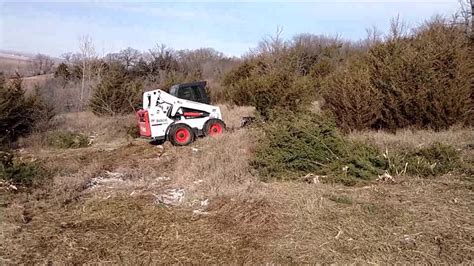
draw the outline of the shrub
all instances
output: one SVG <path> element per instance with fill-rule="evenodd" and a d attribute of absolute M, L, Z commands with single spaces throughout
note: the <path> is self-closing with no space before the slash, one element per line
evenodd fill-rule
<path fill-rule="evenodd" d="M 472 120 L 472 95 L 474 80 L 474 70 L 473 61 L 469 53 L 469 46 L 468 41 L 463 32 L 459 27 L 451 25 L 440 19 L 436 19 L 414 30 L 414 34 L 402 35 L 396 25 L 393 26 L 392 33 L 386 41 L 376 43 L 370 46 L 368 52 L 360 57 L 350 58 L 345 65 L 327 77 L 323 83 L 323 96 L 326 102 L 325 108 L 333 112 L 339 126 L 346 130 L 369 128 L 383 128 L 391 130 L 408 127 L 443 129 L 447 128 L 457 123 L 462 124 Z"/>
<path fill-rule="evenodd" d="M 375 148 L 365 144 L 350 142 L 344 139 L 330 119 L 312 114 L 304 114 L 283 116 L 281 112 L 279 118 L 275 117 L 272 121 L 263 126 L 262 137 L 259 141 L 251 164 L 257 171 L 263 180 L 278 179 L 295 179 L 310 173 L 318 174 L 327 176 L 324 181 L 329 182 L 341 182 L 351 186 L 363 180 L 369 180 L 381 173 L 386 166 L 386 162 Z"/>
<path fill-rule="evenodd" d="M 357 56 L 348 60 L 345 65 L 332 73 L 324 80 L 323 85 L 324 89 L 322 93 L 325 103 L 324 108 L 333 111 L 336 120 L 339 127 L 346 131 L 353 130 L 359 130 L 372 127 L 381 117 L 382 97 L 381 93 L 371 82 L 371 75 L 369 66 L 366 62 L 368 59 L 362 56 Z"/>
<path fill-rule="evenodd" d="M 250 59 L 234 70 L 229 73 L 224 80 L 223 84 L 226 89 L 226 94 L 228 99 L 235 104 L 240 105 L 253 105 L 262 117 L 267 119 L 273 109 L 283 109 L 289 111 L 296 111 L 310 103 L 313 98 L 314 92 L 314 85 L 309 76 L 301 76 L 293 71 L 290 67 L 284 65 L 283 63 L 274 65 L 267 63 L 262 59 Z"/>
<path fill-rule="evenodd" d="M 3 77 L 0 77 L 0 144 L 8 144 L 17 140 L 18 137 L 23 136 L 32 131 L 36 125 L 43 125 L 52 118 L 54 114 L 51 107 L 46 104 L 36 91 L 30 97 L 26 97 L 23 89 L 22 88 L 22 81 L 20 77 L 17 77 L 7 83 Z"/>
<path fill-rule="evenodd" d="M 135 111 L 139 106 L 141 99 L 142 84 L 139 82 L 131 79 L 127 74 L 123 66 L 117 65 L 111 65 L 101 81 L 95 89 L 89 105 L 95 115 L 107 115 L 111 116 L 115 115 L 126 114 Z"/>
<path fill-rule="evenodd" d="M 71 73 L 70 73 L 68 65 L 64 63 L 60 63 L 56 69 L 54 73 L 54 77 L 57 78 L 61 79 L 65 81 L 69 80 L 71 77 Z"/>
<path fill-rule="evenodd" d="M 52 147 L 64 149 L 71 148 L 76 148 L 87 147 L 89 144 L 89 138 L 83 134 L 68 132 L 56 131 L 58 132 L 53 132 L 48 135 L 47 138 L 47 144 Z"/>
<path fill-rule="evenodd" d="M 18 162 L 14 160 L 14 156 L 12 153 L 4 151 L 0 151 L 0 179 L 10 182 L 15 185 L 30 187 L 39 184 L 42 178 L 48 177 L 48 173 L 39 163 L 31 162 L 28 163 L 24 162 Z"/>
<path fill-rule="evenodd" d="M 381 93 L 383 103 L 381 117 L 376 126 L 392 129 L 414 126 L 424 128 L 442 129 L 465 120 L 470 107 L 470 95 L 472 87 L 472 61 L 469 57 L 467 41 L 462 31 L 458 27 L 445 25 L 443 21 L 435 21 L 418 29 L 414 36 L 402 38 L 394 37 L 385 43 L 374 46 L 369 52 L 369 63 L 372 70 L 372 83 Z"/>
<path fill-rule="evenodd" d="M 252 83 L 249 79 L 252 77 L 253 73 L 258 72 L 257 67 L 260 61 L 254 60 L 246 60 L 240 65 L 231 71 L 224 77 L 223 82 L 225 98 L 230 101 L 239 106 L 248 105 L 252 104 L 251 100 L 252 94 L 251 87 Z M 258 67 L 263 69 L 263 67 Z"/>
<path fill-rule="evenodd" d="M 228 73 L 223 80 L 224 94 L 226 99 L 237 105 L 253 105 L 264 119 L 268 119 L 272 110 L 277 109 L 295 112 L 305 110 L 309 103 L 315 100 L 321 86 L 321 81 L 328 75 L 333 72 L 336 67 L 345 57 L 345 52 L 354 50 L 336 38 L 309 34 L 302 34 L 295 36 L 292 40 L 284 41 L 278 35 L 282 32 L 277 32 L 277 36 L 262 40 L 257 47 L 244 59 L 240 65 Z"/>

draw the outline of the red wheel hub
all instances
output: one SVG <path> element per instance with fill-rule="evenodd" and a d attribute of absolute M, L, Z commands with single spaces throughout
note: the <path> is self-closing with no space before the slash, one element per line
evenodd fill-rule
<path fill-rule="evenodd" d="M 185 128 L 181 128 L 176 131 L 175 136 L 176 141 L 180 143 L 185 143 L 189 140 L 190 136 L 190 132 L 186 129 Z"/>
<path fill-rule="evenodd" d="M 211 136 L 216 136 L 221 134 L 223 130 L 222 125 L 219 123 L 216 123 L 212 124 L 209 128 L 209 132 L 207 133 Z"/>

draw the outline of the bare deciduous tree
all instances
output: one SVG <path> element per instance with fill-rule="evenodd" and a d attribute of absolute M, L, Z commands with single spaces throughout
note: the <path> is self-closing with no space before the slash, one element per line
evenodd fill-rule
<path fill-rule="evenodd" d="M 463 28 L 467 36 L 470 37 L 473 42 L 474 42 L 474 0 L 458 0 L 459 4 L 459 9 L 453 16 L 453 23 L 457 25 L 461 25 Z"/>
<path fill-rule="evenodd" d="M 70 64 L 73 58 L 73 53 L 69 52 L 65 53 L 63 53 L 60 57 L 64 60 L 66 64 Z"/>
<path fill-rule="evenodd" d="M 33 74 L 35 75 L 39 75 L 51 73 L 53 68 L 54 62 L 51 58 L 45 55 L 41 54 L 37 54 L 34 58 L 32 62 Z"/>
<path fill-rule="evenodd" d="M 389 33 L 387 37 L 388 39 L 397 40 L 403 38 L 407 35 L 408 30 L 408 26 L 405 22 L 401 20 L 399 15 L 398 15 L 390 20 L 390 28 Z"/>
<path fill-rule="evenodd" d="M 250 54 L 277 54 L 281 52 L 285 47 L 285 43 L 282 37 L 283 29 L 283 28 L 279 26 L 278 25 L 276 30 L 275 35 L 263 38 L 256 49 L 250 51 Z"/>
<path fill-rule="evenodd" d="M 87 35 L 84 35 L 79 38 L 79 46 L 81 59 L 82 71 L 81 92 L 80 96 L 81 108 L 83 108 L 85 101 L 85 90 L 86 76 L 89 83 L 91 79 L 91 62 L 95 56 L 95 49 L 91 37 Z M 90 97 L 90 90 L 88 94 Z"/>
<path fill-rule="evenodd" d="M 471 39 L 474 43 L 474 0 L 470 0 L 471 10 L 471 16 L 470 14 L 471 18 Z"/>
<path fill-rule="evenodd" d="M 364 44 L 367 48 L 373 45 L 382 41 L 382 33 L 374 26 L 370 28 L 367 28 L 366 31 L 367 37 L 363 42 Z"/>
<path fill-rule="evenodd" d="M 138 61 L 140 57 L 140 52 L 137 50 L 129 47 L 125 49 L 121 51 L 120 50 L 118 57 L 121 62 L 125 67 L 126 69 L 130 69 L 131 67 L 135 66 Z"/>

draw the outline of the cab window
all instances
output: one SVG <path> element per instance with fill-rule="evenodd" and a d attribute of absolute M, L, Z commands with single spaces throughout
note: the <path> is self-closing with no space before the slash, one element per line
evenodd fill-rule
<path fill-rule="evenodd" d="M 178 90 L 178 98 L 194 101 L 195 101 L 195 97 L 196 98 L 193 92 L 193 88 L 191 87 L 183 87 Z"/>

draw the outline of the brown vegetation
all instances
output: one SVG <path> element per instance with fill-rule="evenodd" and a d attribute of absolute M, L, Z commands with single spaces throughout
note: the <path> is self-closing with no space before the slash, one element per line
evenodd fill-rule
<path fill-rule="evenodd" d="M 214 102 L 222 101 L 223 96 L 220 79 L 239 59 L 229 58 L 212 49 L 182 50 L 177 51 L 162 45 L 158 45 L 147 52 L 140 52 L 129 47 L 117 53 L 111 53 L 101 58 L 96 56 L 91 39 L 87 38 L 81 42 L 81 46 L 84 51 L 76 54 L 69 53 L 64 55 L 64 60 L 56 69 L 54 74 L 55 79 L 48 84 L 43 85 L 50 99 L 55 100 L 58 111 L 82 111 L 89 106 L 94 112 L 111 115 L 133 110 L 132 106 L 139 104 L 140 98 L 132 96 L 147 90 L 160 88 L 166 91 L 174 84 L 190 81 L 203 80 L 208 81 L 208 87 L 211 98 Z"/>
<path fill-rule="evenodd" d="M 31 61 L 26 58 L 19 58 L 5 55 L 0 53 L 0 72 L 4 74 L 9 77 L 13 76 L 17 73 L 28 76 L 30 74 L 29 70 L 30 70 Z"/>
<path fill-rule="evenodd" d="M 223 82 L 227 99 L 238 105 L 253 105 L 264 118 L 268 118 L 270 110 L 281 108 L 296 112 L 303 112 L 312 99 L 324 99 L 323 108 L 332 112 L 339 127 L 346 131 L 370 128 L 394 130 L 407 127 L 421 128 L 444 129 L 456 124 L 465 124 L 472 120 L 473 63 L 469 48 L 470 43 L 465 33 L 465 29 L 455 22 L 440 18 L 434 18 L 407 34 L 397 19 L 393 21 L 391 32 L 383 39 L 368 39 L 363 43 L 346 43 L 336 39 L 307 35 L 298 36 L 286 42 L 277 37 L 262 42 L 259 47 L 236 68 L 226 75 Z"/>
<path fill-rule="evenodd" d="M 329 75 L 323 84 L 326 89 L 323 96 L 325 101 L 324 107 L 331 110 L 335 117 L 339 127 L 347 130 L 351 129 L 360 130 L 372 127 L 381 117 L 380 111 L 383 105 L 382 98 L 382 93 L 371 84 L 370 79 L 371 75 L 370 70 L 368 65 L 364 63 L 365 56 L 355 56 L 348 59 L 348 62 L 343 66 Z"/>
<path fill-rule="evenodd" d="M 416 263 L 470 262 L 474 257 L 470 248 L 473 236 L 471 204 L 472 179 L 467 175 L 451 173 L 432 179 L 402 175 L 394 177 L 394 181 L 373 181 L 363 187 L 348 187 L 336 184 L 289 182 L 260 183 L 249 164 L 256 144 L 254 140 L 259 133 L 258 129 L 236 129 L 217 139 L 207 138 L 198 140 L 191 147 L 153 146 L 142 140 L 129 138 L 118 119 L 97 117 L 91 113 L 76 113 L 56 118 L 54 130 L 78 132 L 96 137 L 92 145 L 84 148 L 59 150 L 46 146 L 39 149 L 26 146 L 29 142 L 22 142 L 24 150 L 16 152 L 17 160 L 39 162 L 53 174 L 51 182 L 47 180 L 32 190 L 7 191 L 8 187 L 3 185 L 1 213 L 2 240 L 0 246 L 1 262 L 58 263 L 186 263 L 297 263 L 336 262 L 391 263 L 397 262 Z M 373 143 L 383 149 L 399 145 L 412 148 L 440 141 L 462 149 L 462 160 L 472 162 L 472 130 L 453 129 L 446 132 L 423 131 L 419 132 L 402 131 L 394 135 L 386 133 L 352 133 L 349 138 Z M 158 203 L 156 196 L 175 188 L 185 189 L 184 200 L 178 206 L 172 207 Z M 236 127 L 239 117 L 251 114 L 252 108 L 223 108 L 225 117 Z"/>

